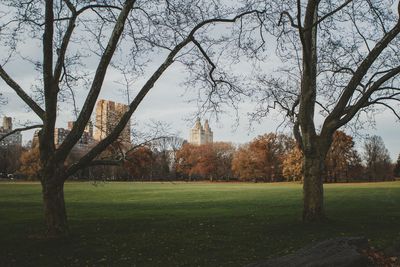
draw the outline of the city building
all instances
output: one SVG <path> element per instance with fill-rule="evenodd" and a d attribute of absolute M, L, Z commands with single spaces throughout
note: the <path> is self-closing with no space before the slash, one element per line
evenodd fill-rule
<path fill-rule="evenodd" d="M 69 133 L 70 131 L 70 130 L 62 128 L 55 128 L 54 131 L 54 142 L 56 146 L 57 147 L 62 144 L 65 139 Z"/>
<path fill-rule="evenodd" d="M 98 101 L 96 108 L 96 116 L 94 138 L 96 141 L 100 141 L 110 134 L 110 132 L 114 129 L 122 115 L 129 109 L 129 106 L 124 104 L 118 103 L 111 101 L 102 99 Z M 120 140 L 127 143 L 131 143 L 130 132 L 130 123 L 129 121 L 120 135 Z"/>
<path fill-rule="evenodd" d="M 93 137 L 93 125 L 92 121 L 89 121 L 84 130 L 84 134 L 89 137 Z M 68 121 L 68 130 L 71 131 L 75 123 L 75 121 Z"/>
<path fill-rule="evenodd" d="M 200 121 L 200 118 L 197 118 L 196 122 L 193 128 L 190 130 L 189 143 L 197 145 L 201 145 L 211 143 L 213 143 L 213 133 L 209 125 L 208 120 L 205 120 L 204 127 L 204 129 Z"/>
<path fill-rule="evenodd" d="M 93 132 L 93 123 L 90 121 L 89 121 L 85 128 L 79 141 L 76 145 L 83 146 L 89 145 L 94 143 Z M 68 124 L 68 133 L 71 131 L 73 127 L 75 122 L 73 121 L 69 121 Z"/>
<path fill-rule="evenodd" d="M 0 143 L 0 146 L 17 145 L 21 146 L 22 144 L 22 136 L 21 132 L 16 132 L 12 134 L 3 139 Z M 4 126 L 0 127 L 0 137 L 5 135 L 9 133 L 13 130 L 12 119 L 11 117 L 3 117 L 3 125 Z"/>

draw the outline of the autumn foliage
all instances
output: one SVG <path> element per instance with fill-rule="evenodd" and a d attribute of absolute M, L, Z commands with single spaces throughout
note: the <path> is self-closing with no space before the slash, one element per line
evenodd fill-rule
<path fill-rule="evenodd" d="M 39 153 L 39 147 L 35 147 L 30 150 L 29 150 L 22 152 L 20 159 L 21 165 L 19 172 L 24 175 L 29 179 L 37 179 L 38 175 L 38 172 L 40 168 Z"/>
<path fill-rule="evenodd" d="M 354 178 L 361 177 L 363 170 L 361 166 L 361 159 L 354 147 L 354 142 L 352 137 L 348 135 L 341 131 L 336 131 L 333 136 L 333 141 L 329 151 L 328 152 L 326 160 L 326 166 L 327 172 L 326 177 L 326 181 L 334 182 L 338 182 L 340 180 L 344 181 L 348 181 Z"/>
<path fill-rule="evenodd" d="M 257 137 L 248 143 L 238 146 L 225 142 L 219 142 L 203 145 L 196 145 L 185 143 L 170 149 L 165 146 L 159 146 L 155 147 L 150 144 L 138 147 L 127 152 L 123 166 L 103 166 L 91 167 L 81 177 L 86 177 L 88 173 L 96 177 L 111 177 L 116 180 L 187 180 L 191 181 L 202 180 L 220 180 L 225 181 L 232 180 L 270 182 L 286 181 L 303 182 L 303 155 L 293 138 L 285 134 L 268 133 Z M 333 141 L 325 161 L 326 171 L 323 178 L 325 182 L 342 182 L 392 179 L 393 171 L 398 174 L 399 167 L 392 166 L 386 149 L 380 139 L 376 137 L 367 139 L 364 151 L 365 166 L 362 159 L 355 147 L 354 138 L 342 131 L 336 131 L 333 137 Z M 38 161 L 39 154 L 37 148 L 22 153 L 20 159 L 21 165 L 19 172 L 27 177 L 34 178 L 39 168 Z M 112 146 L 99 156 L 106 157 L 118 150 L 119 146 Z M 399 159 L 396 166 L 400 166 Z M 77 154 L 76 158 L 82 156 Z"/>
<path fill-rule="evenodd" d="M 341 131 L 336 131 L 333 136 L 333 141 L 325 160 L 326 170 L 324 177 L 325 182 L 335 182 L 342 181 L 359 180 L 363 179 L 363 169 L 360 156 L 354 147 L 354 142 L 352 137 Z M 285 158 L 283 163 L 284 167 L 284 177 L 290 181 L 298 181 L 302 179 L 302 165 L 303 157 L 300 151 L 297 147 L 295 147 Z"/>
<path fill-rule="evenodd" d="M 232 166 L 232 170 L 237 177 L 244 180 L 267 181 L 279 181 L 283 179 L 282 173 L 283 171 L 283 160 L 284 158 L 294 146 L 294 141 L 286 135 L 280 134 L 269 133 L 256 138 L 251 142 L 239 148 L 233 159 Z"/>
<path fill-rule="evenodd" d="M 176 171 L 190 180 L 203 179 L 207 179 L 211 180 L 218 179 L 232 179 L 231 170 L 232 159 L 235 149 L 232 144 L 223 142 L 217 142 L 212 144 L 199 145 L 199 146 L 186 143 L 182 147 L 177 153 L 176 158 Z"/>
<path fill-rule="evenodd" d="M 154 160 L 153 154 L 150 148 L 143 146 L 128 153 L 126 157 L 126 161 L 124 162 L 124 166 L 129 172 L 132 176 L 143 179 L 144 178 L 149 176 L 151 172 L 151 167 Z"/>
<path fill-rule="evenodd" d="M 283 172 L 282 174 L 284 178 L 288 181 L 302 181 L 303 179 L 303 165 L 302 163 L 303 159 L 303 155 L 300 149 L 296 146 L 294 146 L 293 149 L 286 154 L 283 161 Z"/>

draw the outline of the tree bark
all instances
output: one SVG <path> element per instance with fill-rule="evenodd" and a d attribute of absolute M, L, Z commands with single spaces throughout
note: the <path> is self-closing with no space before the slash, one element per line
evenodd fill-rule
<path fill-rule="evenodd" d="M 64 182 L 54 182 L 55 179 L 43 180 L 46 181 L 54 181 L 52 182 L 43 182 L 42 185 L 43 200 L 44 206 L 44 213 L 46 229 L 46 238 L 57 238 L 64 237 L 68 236 L 69 232 L 67 217 L 64 198 Z"/>
<path fill-rule="evenodd" d="M 321 221 L 325 219 L 323 197 L 323 186 L 324 162 L 324 158 L 316 153 L 313 155 L 305 155 L 304 160 L 304 173 L 303 196 L 304 200 L 303 215 L 303 221 Z"/>

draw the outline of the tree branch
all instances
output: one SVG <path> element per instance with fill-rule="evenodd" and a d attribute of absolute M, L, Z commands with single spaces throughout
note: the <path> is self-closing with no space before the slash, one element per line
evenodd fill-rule
<path fill-rule="evenodd" d="M 6 72 L 3 68 L 4 67 L 0 66 L 0 75 L 5 82 L 10 86 L 25 103 L 38 115 L 40 119 L 44 121 L 45 117 L 45 111 L 18 85 Z"/>
<path fill-rule="evenodd" d="M 384 75 L 371 85 L 371 86 L 365 93 L 355 104 L 351 106 L 346 108 L 346 114 L 342 113 L 343 118 L 339 118 L 341 119 L 337 121 L 339 127 L 343 125 L 352 119 L 358 111 L 362 108 L 367 104 L 369 99 L 373 93 L 380 89 L 380 88 L 383 84 L 397 75 L 400 74 L 400 66 L 397 66 L 399 67 L 393 69 L 389 72 Z M 395 93 L 392 98 L 400 93 Z"/>
<path fill-rule="evenodd" d="M 17 128 L 1 136 L 0 137 L 0 142 L 9 136 L 15 134 L 15 133 L 29 130 L 38 128 L 42 128 L 43 126 L 42 124 L 38 124 L 38 125 L 27 126 L 25 127 Z"/>
<path fill-rule="evenodd" d="M 304 28 L 305 31 L 311 30 L 313 27 L 319 24 L 323 21 L 329 17 L 333 15 L 344 8 L 345 7 L 354 0 L 348 0 L 343 3 L 343 4 L 339 6 L 335 9 L 330 12 L 329 12 L 320 18 L 310 27 Z"/>
<path fill-rule="evenodd" d="M 187 37 L 174 47 L 163 62 L 147 81 L 130 104 L 128 111 L 123 114 L 120 120 L 111 133 L 101 141 L 77 162 L 69 167 L 66 171 L 66 175 L 62 178 L 65 180 L 78 170 L 89 164 L 93 159 L 115 141 L 123 130 L 133 114 L 141 102 L 157 81 L 161 76 L 174 61 L 175 56 L 188 44 L 194 39 L 194 36 L 198 30 L 207 25 L 220 22 L 224 23 L 229 22 L 231 23 L 236 21 L 242 17 L 251 14 L 262 14 L 266 11 L 251 10 L 240 14 L 231 19 L 216 18 L 203 21 L 196 25 L 190 32 Z"/>
<path fill-rule="evenodd" d="M 381 102 L 378 101 L 373 104 L 377 104 L 382 105 L 391 110 L 394 115 L 396 116 L 399 121 L 400 121 L 400 113 L 392 107 L 389 105 L 383 102 L 382 102 Z"/>
<path fill-rule="evenodd" d="M 349 100 L 352 96 L 357 87 L 361 82 L 363 78 L 377 58 L 388 45 L 400 32 L 400 23 L 398 22 L 375 46 L 367 56 L 358 67 L 351 79 L 347 85 L 344 89 L 342 94 L 333 110 L 327 117 L 324 124 L 323 129 L 326 127 L 330 128 L 333 127 L 337 127 L 337 123 L 342 113 L 345 109 Z M 400 3 L 399 6 L 400 9 Z"/>
<path fill-rule="evenodd" d="M 283 18 L 285 16 L 287 16 L 289 19 L 291 26 L 297 29 L 298 29 L 301 27 L 295 23 L 293 18 L 288 11 L 284 11 L 280 14 L 280 18 L 278 22 L 278 26 L 282 24 Z"/>
<path fill-rule="evenodd" d="M 64 141 L 56 152 L 56 158 L 67 158 L 68 153 L 79 140 L 89 120 L 94 108 L 104 80 L 107 69 L 115 51 L 124 28 L 125 22 L 136 0 L 127 0 L 124 5 L 115 25 L 106 48 L 100 60 L 89 92 L 81 111 L 70 133 L 69 133 Z"/>
<path fill-rule="evenodd" d="M 71 36 L 75 27 L 75 24 L 77 16 L 76 10 L 75 8 L 70 1 L 66 0 L 65 0 L 69 9 L 70 9 L 72 13 L 72 17 L 69 19 L 68 26 L 62 40 L 61 46 L 58 52 L 58 56 L 54 72 L 54 79 L 57 83 L 58 82 L 60 78 L 64 64 L 66 51 L 70 41 Z"/>

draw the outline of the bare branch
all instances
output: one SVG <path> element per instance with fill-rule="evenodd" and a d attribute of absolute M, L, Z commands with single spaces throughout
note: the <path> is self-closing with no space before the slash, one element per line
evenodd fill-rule
<path fill-rule="evenodd" d="M 107 69 L 115 51 L 119 40 L 124 28 L 125 22 L 135 2 L 134 0 L 127 0 L 119 16 L 109 40 L 108 44 L 99 62 L 90 90 L 79 115 L 71 131 L 61 145 L 56 153 L 56 157 L 65 158 L 74 145 L 77 143 L 89 120 L 92 113 L 103 83 Z"/>
<path fill-rule="evenodd" d="M 348 107 L 341 112 L 343 112 L 341 118 L 337 122 L 339 126 L 343 125 L 352 119 L 359 110 L 367 105 L 369 105 L 368 100 L 374 92 L 375 92 L 386 82 L 394 77 L 400 73 L 400 66 L 397 66 L 399 67 L 393 69 L 389 72 L 384 75 L 371 85 L 369 89 L 365 93 L 354 105 Z M 396 93 L 391 97 L 388 98 L 392 98 L 400 93 Z"/>
<path fill-rule="evenodd" d="M 4 67 L 0 66 L 0 75 L 5 82 L 10 86 L 25 103 L 43 120 L 45 119 L 45 111 L 19 86 L 19 84 L 14 81 L 7 73 L 3 68 Z"/>
<path fill-rule="evenodd" d="M 15 134 L 15 133 L 29 130 L 34 129 L 41 128 L 44 126 L 41 124 L 37 124 L 39 125 L 34 125 L 23 127 L 17 128 L 1 136 L 0 137 L 0 142 L 9 136 Z"/>
<path fill-rule="evenodd" d="M 400 24 L 397 23 L 376 45 L 362 62 L 357 69 L 346 87 L 343 92 L 335 107 L 329 116 L 327 117 L 325 125 L 329 125 L 332 121 L 337 120 L 342 112 L 346 107 L 349 100 L 365 75 L 377 58 L 381 53 L 387 46 L 400 32 Z"/>
<path fill-rule="evenodd" d="M 286 16 L 288 17 L 290 22 L 291 26 L 297 29 L 301 28 L 295 23 L 293 18 L 288 11 L 283 11 L 280 16 L 280 18 L 278 24 L 279 25 L 281 25 L 283 21 L 283 17 Z"/>
<path fill-rule="evenodd" d="M 391 106 L 383 102 L 378 101 L 374 101 L 374 104 L 382 105 L 389 109 L 397 118 L 400 122 L 400 112 L 399 114 L 398 110 L 395 109 Z"/>
<path fill-rule="evenodd" d="M 147 81 L 130 104 L 127 112 L 123 114 L 120 120 L 111 133 L 107 137 L 102 140 L 84 156 L 77 162 L 68 168 L 65 177 L 62 179 L 67 179 L 71 175 L 84 166 L 90 163 L 94 158 L 108 147 L 120 134 L 141 102 L 147 94 L 153 87 L 156 82 L 167 69 L 174 61 L 175 56 L 188 44 L 194 39 L 194 36 L 198 30 L 209 24 L 220 23 L 224 23 L 228 22 L 231 23 L 236 21 L 242 17 L 251 14 L 255 14 L 264 13 L 264 11 L 253 10 L 247 11 L 240 14 L 231 19 L 219 18 L 209 19 L 201 22 L 194 27 L 190 32 L 187 37 L 174 47 L 163 62 Z"/>
<path fill-rule="evenodd" d="M 348 0 L 343 3 L 343 4 L 339 6 L 335 9 L 328 13 L 324 15 L 315 22 L 311 27 L 305 28 L 303 29 L 306 31 L 313 29 L 311 28 L 319 24 L 326 19 L 333 15 L 341 10 L 353 1 L 354 0 Z"/>

